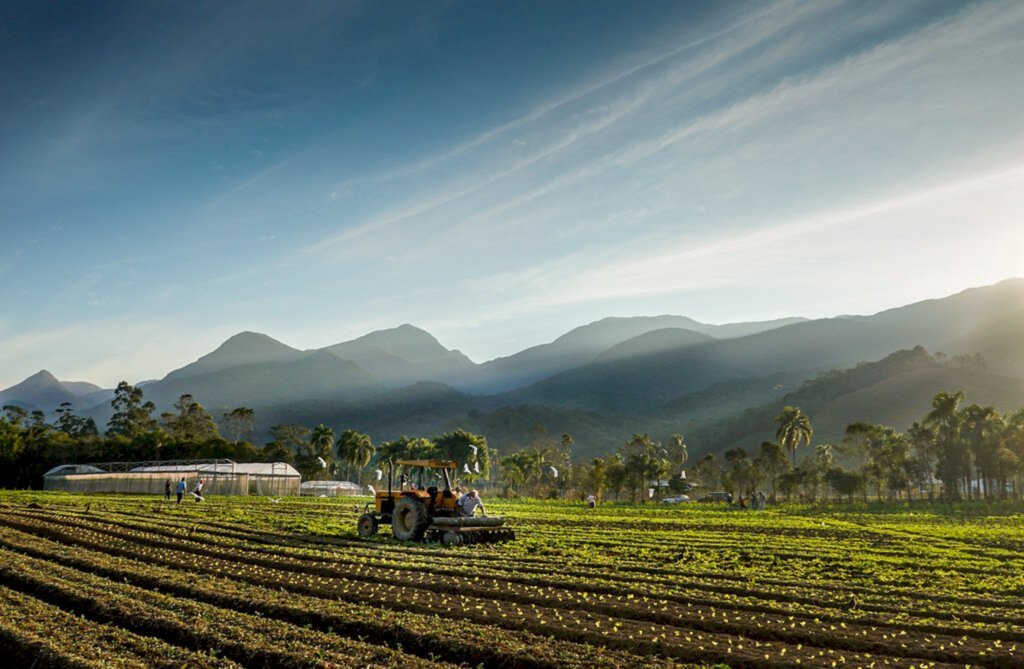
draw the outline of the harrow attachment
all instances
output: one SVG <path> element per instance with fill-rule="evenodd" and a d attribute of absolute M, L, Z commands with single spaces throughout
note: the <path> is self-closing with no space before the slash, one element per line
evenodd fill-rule
<path fill-rule="evenodd" d="M 515 534 L 513 530 L 504 527 L 504 518 L 497 516 L 464 518 L 456 517 L 435 517 L 425 535 L 427 541 L 439 542 L 451 546 L 463 545 L 479 543 L 499 543 L 515 540 Z"/>

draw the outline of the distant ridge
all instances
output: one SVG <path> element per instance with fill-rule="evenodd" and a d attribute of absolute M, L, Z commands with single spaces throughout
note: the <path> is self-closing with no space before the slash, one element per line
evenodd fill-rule
<path fill-rule="evenodd" d="M 246 331 L 230 337 L 216 349 L 193 362 L 169 373 L 163 380 L 168 381 L 212 372 L 238 365 L 271 362 L 289 362 L 300 359 L 306 354 L 264 334 Z"/>
<path fill-rule="evenodd" d="M 499 358 L 483 363 L 473 389 L 482 392 L 502 392 L 525 386 L 556 374 L 587 364 L 612 347 L 649 332 L 667 329 L 682 329 L 716 338 L 742 336 L 805 321 L 803 318 L 787 318 L 770 321 L 714 325 L 705 324 L 684 316 L 663 315 L 648 317 L 608 317 L 574 329 L 559 337 L 550 343 L 532 347 L 510 356 Z"/>
<path fill-rule="evenodd" d="M 475 372 L 476 364 L 459 351 L 446 349 L 429 333 L 408 323 L 394 328 L 372 332 L 353 340 L 329 346 L 323 349 L 339 357 L 356 363 L 386 387 L 395 388 L 421 381 L 434 381 L 446 383 L 458 383 Z"/>
<path fill-rule="evenodd" d="M 697 451 L 703 442 L 714 448 L 764 436 L 763 415 L 752 429 L 739 429 L 732 440 L 722 437 L 721 424 L 786 396 L 820 417 L 822 438 L 841 430 L 844 421 L 919 419 L 920 406 L 938 391 L 962 388 L 999 407 L 1014 403 L 1024 387 L 1024 279 L 1014 279 L 865 316 L 849 316 L 814 320 L 794 319 L 712 326 L 681 316 L 607 318 L 571 330 L 551 342 L 478 365 L 458 351 L 448 349 L 429 333 L 408 323 L 320 349 L 300 351 L 259 332 L 239 332 L 205 356 L 144 386 L 145 396 L 166 412 L 182 394 L 191 394 L 216 416 L 241 405 L 257 409 L 257 439 L 264 439 L 270 422 L 302 421 L 371 430 L 375 439 L 391 439 L 404 434 L 427 434 L 460 426 L 480 429 L 503 450 L 532 441 L 534 426 L 543 425 L 552 435 L 568 430 L 578 437 L 579 453 L 598 455 L 619 446 L 623 437 L 638 431 L 662 440 L 676 432 L 685 433 Z M 0 402 L 50 412 L 65 401 L 103 426 L 109 417 L 111 392 L 84 382 L 61 382 L 44 370 L 0 393 Z M 815 396 L 800 395 L 801 384 L 831 370 L 859 370 L 852 378 L 865 379 L 864 361 L 884 361 L 885 374 L 858 388 L 822 386 Z M 933 365 L 901 370 L 889 355 L 921 345 L 934 356 Z"/>

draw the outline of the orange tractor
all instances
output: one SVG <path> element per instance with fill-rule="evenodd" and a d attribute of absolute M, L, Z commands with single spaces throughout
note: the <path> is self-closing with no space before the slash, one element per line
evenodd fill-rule
<path fill-rule="evenodd" d="M 504 519 L 499 516 L 469 517 L 463 516 L 457 503 L 460 496 L 452 490 L 450 472 L 457 468 L 457 462 L 442 460 L 408 460 L 395 462 L 398 466 L 412 468 L 413 476 L 401 475 L 397 489 L 394 488 L 394 466 L 389 466 L 387 491 L 376 491 L 373 510 L 367 503 L 365 512 L 358 518 L 357 529 L 360 537 L 367 538 L 377 534 L 380 524 L 389 523 L 396 539 L 408 541 L 432 541 L 452 545 L 505 542 L 516 539 L 513 531 L 504 527 Z"/>

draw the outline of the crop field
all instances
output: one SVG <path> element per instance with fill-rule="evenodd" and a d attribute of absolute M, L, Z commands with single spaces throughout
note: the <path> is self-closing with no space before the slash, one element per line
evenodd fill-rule
<path fill-rule="evenodd" d="M 570 503 L 488 500 L 488 509 L 509 518 L 521 540 L 508 544 L 448 548 L 355 537 L 355 500 L 235 498 L 175 506 L 153 498 L 0 491 L 0 651 L 11 666 L 58 667 L 715 667 L 1024 667 L 1024 517 L 1014 507 L 926 506 L 911 512 L 868 508 L 840 511 L 792 507 L 758 513 L 703 506 L 607 505 L 591 510 Z"/>

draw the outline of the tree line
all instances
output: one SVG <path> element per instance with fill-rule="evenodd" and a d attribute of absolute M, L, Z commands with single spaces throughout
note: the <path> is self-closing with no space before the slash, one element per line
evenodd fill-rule
<path fill-rule="evenodd" d="M 765 489 L 789 499 L 847 498 L 908 498 L 941 495 L 951 499 L 1020 497 L 1024 489 L 1024 409 L 1002 415 L 991 406 L 963 405 L 964 392 L 940 392 L 933 400 L 931 410 L 904 434 L 890 427 L 859 422 L 848 426 L 839 444 L 812 444 L 814 431 L 809 417 L 796 407 L 786 407 L 775 419 L 775 441 L 764 441 L 753 454 L 741 447 L 702 456 L 687 474 L 688 446 L 678 433 L 664 445 L 645 434 L 635 434 L 610 456 L 584 460 L 573 458 L 574 439 L 568 432 L 552 439 L 541 425 L 534 425 L 529 445 L 507 455 L 491 448 L 483 436 L 459 429 L 429 438 L 404 436 L 375 445 L 367 434 L 349 429 L 336 434 L 331 427 L 282 424 L 269 427 L 270 441 L 260 446 L 253 444 L 255 411 L 241 406 L 216 419 L 190 395 L 181 395 L 173 410 L 156 416 L 156 405 L 144 399 L 144 389 L 121 382 L 110 404 L 114 412 L 102 435 L 94 419 L 77 415 L 69 403 L 62 404 L 49 419 L 44 413 L 6 405 L 0 418 L 0 487 L 41 487 L 43 472 L 66 463 L 181 460 L 223 458 L 244 462 L 289 462 L 307 479 L 343 478 L 367 485 L 381 480 L 390 463 L 403 459 L 451 459 L 463 464 L 458 476 L 461 482 L 497 486 L 505 496 L 569 497 L 593 494 L 601 498 L 644 500 L 655 494 L 682 493 L 697 485 L 698 494 L 723 489 L 739 495 Z M 799 462 L 796 454 L 802 445 L 807 453 Z"/>
<path fill-rule="evenodd" d="M 110 403 L 114 413 L 102 434 L 94 419 L 77 415 L 70 403 L 64 403 L 49 417 L 42 411 L 29 411 L 17 405 L 5 405 L 0 416 L 0 488 L 40 488 L 46 471 L 61 464 L 80 463 L 190 460 L 223 458 L 243 462 L 286 462 L 295 466 L 306 480 L 344 477 L 364 482 L 378 479 L 365 471 L 370 463 L 385 467 L 389 461 L 408 458 L 455 458 L 467 468 L 460 478 L 468 483 L 489 476 L 490 462 L 486 439 L 460 429 L 428 439 L 403 437 L 374 446 L 369 436 L 347 429 L 336 437 L 332 429 L 321 424 L 312 429 L 298 424 L 280 424 L 269 427 L 270 441 L 259 447 L 252 443 L 256 411 L 242 406 L 223 414 L 218 420 L 190 395 L 182 395 L 171 410 L 157 416 L 155 404 L 145 400 L 143 388 L 120 382 Z"/>
<path fill-rule="evenodd" d="M 763 442 L 753 456 L 741 447 L 726 450 L 721 459 L 710 453 L 701 458 L 693 470 L 693 479 L 706 488 L 719 488 L 745 495 L 764 486 L 788 499 L 811 501 L 822 498 L 883 499 L 943 498 L 953 500 L 1019 498 L 1024 491 L 1024 409 L 1002 414 L 992 407 L 973 404 L 963 407 L 964 393 L 942 391 L 934 397 L 930 411 L 904 433 L 887 426 L 859 422 L 847 425 L 843 439 L 837 444 L 815 444 L 798 463 L 796 456 L 799 446 L 812 446 L 813 429 L 809 417 L 796 407 L 786 407 L 776 418 L 775 441 Z"/>

